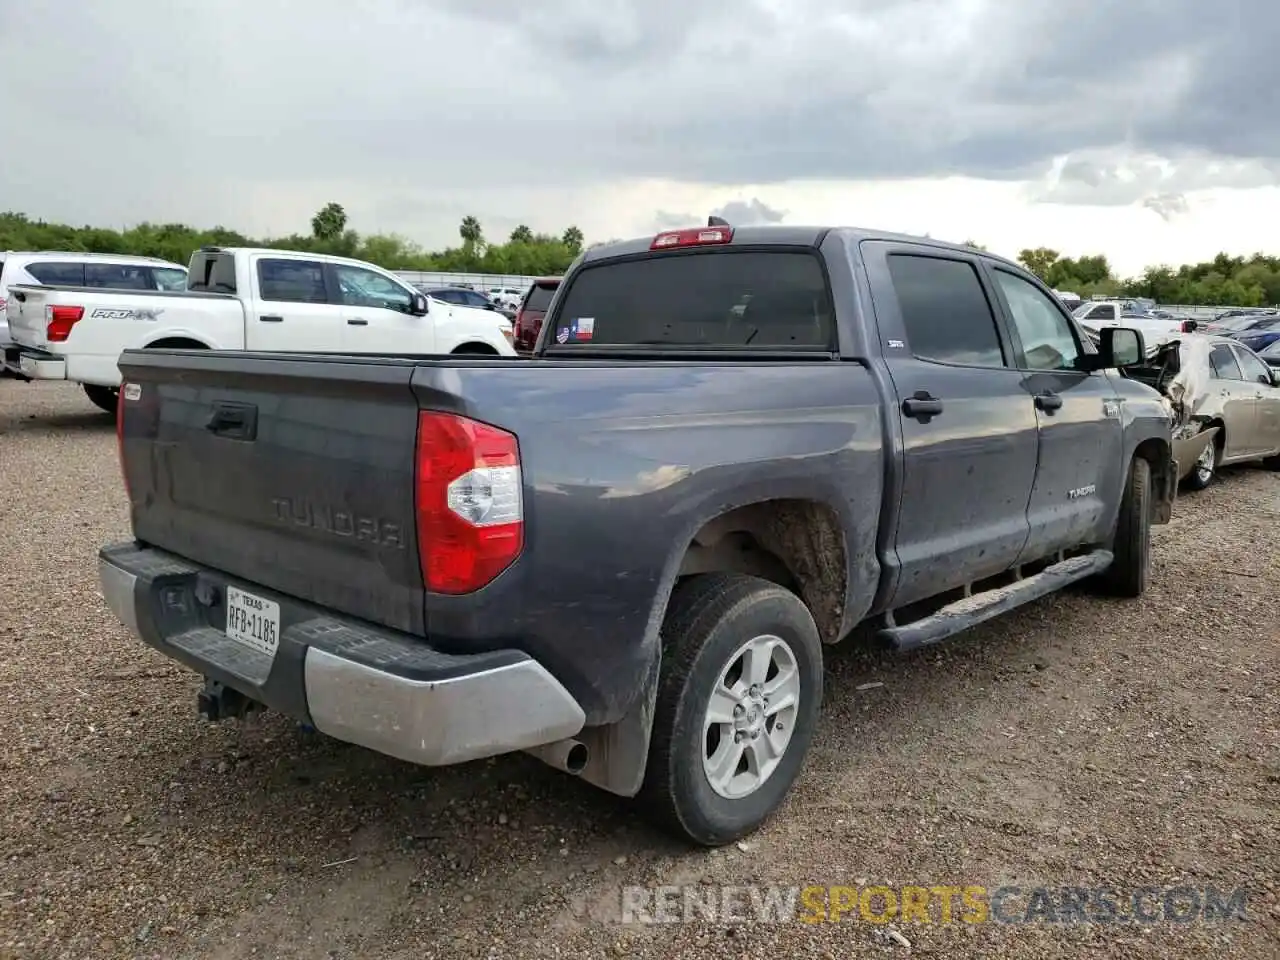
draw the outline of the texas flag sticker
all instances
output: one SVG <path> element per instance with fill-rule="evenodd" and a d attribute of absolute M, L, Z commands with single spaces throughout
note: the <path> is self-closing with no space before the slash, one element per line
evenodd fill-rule
<path fill-rule="evenodd" d="M 594 318 L 578 318 L 574 323 L 574 340 L 591 340 L 593 336 L 594 324 Z"/>

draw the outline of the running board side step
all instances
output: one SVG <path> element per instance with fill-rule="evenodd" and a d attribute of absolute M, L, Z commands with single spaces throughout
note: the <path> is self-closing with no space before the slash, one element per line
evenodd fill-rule
<path fill-rule="evenodd" d="M 1113 552 L 1097 550 L 1087 554 L 1060 561 L 1046 568 L 1042 572 L 1007 585 L 968 596 L 949 604 L 930 616 L 903 626 L 888 626 L 877 632 L 895 652 L 906 652 L 937 643 L 967 629 L 1106 569 L 1113 562 Z"/>

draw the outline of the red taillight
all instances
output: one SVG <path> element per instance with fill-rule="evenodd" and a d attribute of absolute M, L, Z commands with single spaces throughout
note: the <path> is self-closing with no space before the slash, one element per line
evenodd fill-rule
<path fill-rule="evenodd" d="M 523 546 L 522 482 L 517 438 L 507 431 L 457 415 L 426 411 L 419 414 L 416 450 L 416 507 L 418 546 L 423 581 L 428 591 L 445 594 L 466 594 L 491 582 L 519 556 Z"/>
<path fill-rule="evenodd" d="M 669 231 L 658 234 L 651 244 L 650 250 L 730 243 L 734 233 L 731 227 L 707 227 Z"/>
<path fill-rule="evenodd" d="M 1195 332 L 1199 327 L 1198 321 L 1192 320 L 1183 320 L 1180 325 L 1180 332 L 1187 333 Z"/>
<path fill-rule="evenodd" d="M 521 309 L 517 310 L 513 323 L 513 330 L 517 337 L 518 337 L 523 328 L 524 311 L 522 307 Z"/>
<path fill-rule="evenodd" d="M 74 325 L 83 318 L 84 308 L 80 306 L 60 305 L 46 305 L 46 337 L 48 342 L 65 342 L 68 338 Z"/>

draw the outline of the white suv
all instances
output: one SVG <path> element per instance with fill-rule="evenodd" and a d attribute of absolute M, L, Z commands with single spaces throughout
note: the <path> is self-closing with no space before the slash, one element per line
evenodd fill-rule
<path fill-rule="evenodd" d="M 17 349 L 10 334 L 6 314 L 8 287 L 17 284 L 35 284 L 86 287 L 119 290 L 182 290 L 186 289 L 187 269 L 181 265 L 155 258 L 115 254 L 97 254 L 81 252 L 0 252 L 0 373 L 7 365 L 17 365 Z"/>

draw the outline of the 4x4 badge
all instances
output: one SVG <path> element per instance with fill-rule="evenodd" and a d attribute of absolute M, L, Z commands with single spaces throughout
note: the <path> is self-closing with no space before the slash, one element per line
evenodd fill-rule
<path fill-rule="evenodd" d="M 1106 418 L 1118 418 L 1120 414 L 1120 407 L 1121 401 L 1117 399 L 1103 399 L 1103 413 Z"/>

